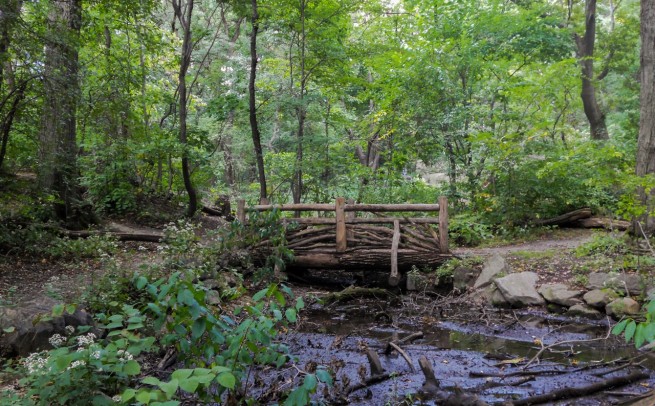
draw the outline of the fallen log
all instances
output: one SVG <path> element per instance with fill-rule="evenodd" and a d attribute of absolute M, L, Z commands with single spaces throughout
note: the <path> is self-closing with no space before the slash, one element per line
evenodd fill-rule
<path fill-rule="evenodd" d="M 590 208 L 583 208 L 574 211 L 557 216 L 552 218 L 539 220 L 534 223 L 539 226 L 558 226 L 571 224 L 579 220 L 588 218 L 592 216 L 592 212 Z"/>
<path fill-rule="evenodd" d="M 113 237 L 120 241 L 158 242 L 161 242 L 163 238 L 163 234 L 145 233 L 135 233 L 115 232 L 93 231 L 79 231 L 61 230 L 61 235 L 71 238 L 88 238 L 94 236 L 101 236 L 108 235 Z"/>
<path fill-rule="evenodd" d="M 527 398 L 514 401 L 508 404 L 515 406 L 533 405 L 565 399 L 570 399 L 590 395 L 612 388 L 626 385 L 648 378 L 650 375 L 642 371 L 635 371 L 627 375 L 611 378 L 582 387 L 568 388 L 564 388 L 550 392 L 545 394 L 532 396 Z"/>
<path fill-rule="evenodd" d="M 339 292 L 330 293 L 321 299 L 326 303 L 331 303 L 345 301 L 363 297 L 387 298 L 392 295 L 391 292 L 385 289 L 377 288 L 367 288 L 350 286 Z"/>
<path fill-rule="evenodd" d="M 356 247 L 347 249 L 344 253 L 337 253 L 332 249 L 319 250 L 315 248 L 311 251 L 295 250 L 294 260 L 288 264 L 288 269 L 332 269 L 336 270 L 347 269 L 372 270 L 389 270 L 391 261 L 391 250 L 387 248 L 361 248 Z M 454 256 L 451 254 L 439 253 L 437 249 L 433 251 L 418 251 L 399 247 L 397 254 L 397 264 L 399 272 L 407 272 L 415 265 L 437 267 Z"/>
<path fill-rule="evenodd" d="M 571 225 L 573 226 L 583 228 L 601 228 L 613 230 L 626 231 L 631 227 L 631 223 L 629 221 L 612 219 L 613 218 L 601 217 L 589 217 L 591 218 L 582 219 L 578 220 Z"/>

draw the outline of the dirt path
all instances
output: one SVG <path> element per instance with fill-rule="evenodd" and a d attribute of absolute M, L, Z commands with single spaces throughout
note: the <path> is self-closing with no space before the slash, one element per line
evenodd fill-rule
<path fill-rule="evenodd" d="M 506 254 L 525 251 L 526 252 L 543 252 L 553 250 L 567 250 L 576 248 L 585 243 L 590 241 L 593 237 L 595 231 L 580 229 L 572 229 L 568 230 L 564 229 L 559 231 L 556 235 L 552 235 L 542 239 L 528 242 L 496 247 L 476 248 L 457 248 L 451 251 L 455 254 L 461 256 L 468 256 L 472 255 L 485 256 L 496 254 Z"/>

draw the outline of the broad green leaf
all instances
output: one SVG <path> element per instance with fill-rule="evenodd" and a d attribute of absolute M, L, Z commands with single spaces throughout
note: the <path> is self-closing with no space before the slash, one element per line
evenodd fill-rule
<path fill-rule="evenodd" d="M 3 332 L 6 333 L 11 333 L 15 331 L 15 327 L 13 326 L 9 326 L 11 327 L 3 328 Z"/>
<path fill-rule="evenodd" d="M 316 389 L 317 383 L 317 379 L 315 375 L 313 374 L 309 374 L 305 376 L 302 387 L 306 389 L 307 391 L 312 392 Z"/>
<path fill-rule="evenodd" d="M 197 339 L 202 336 L 205 331 L 206 327 L 206 323 L 204 319 L 205 318 L 196 319 L 192 326 L 192 337 L 193 339 Z"/>
<path fill-rule="evenodd" d="M 646 340 L 645 335 L 645 328 L 644 324 L 640 323 L 639 325 L 638 323 L 634 336 L 635 344 L 636 348 L 640 348 Z"/>
<path fill-rule="evenodd" d="M 56 304 L 52 309 L 52 316 L 54 317 L 58 317 L 62 315 L 64 311 L 64 304 Z"/>
<path fill-rule="evenodd" d="M 614 326 L 612 330 L 612 334 L 616 335 L 620 335 L 625 329 L 629 321 L 629 319 L 624 319 L 626 320 L 623 320 Z"/>
<path fill-rule="evenodd" d="M 236 379 L 234 375 L 230 372 L 224 372 L 220 374 L 219 374 L 217 378 L 217 382 L 222 386 L 229 389 L 233 389 L 234 388 L 236 383 Z"/>
<path fill-rule="evenodd" d="M 136 284 L 137 289 L 141 290 L 142 289 L 147 285 L 148 281 L 144 276 L 139 276 L 136 281 L 135 286 Z"/>
<path fill-rule="evenodd" d="M 146 376 L 142 381 L 143 384 L 145 384 L 157 386 L 159 385 L 161 381 L 157 378 L 152 376 Z"/>
<path fill-rule="evenodd" d="M 252 297 L 253 301 L 257 302 L 264 298 L 268 291 L 268 288 L 264 288 L 266 289 L 263 289 L 258 292 Z"/>
<path fill-rule="evenodd" d="M 288 321 L 292 323 L 294 323 L 297 321 L 296 312 L 294 309 L 290 308 L 289 308 L 285 311 L 285 315 Z"/>
<path fill-rule="evenodd" d="M 144 389 L 140 389 L 136 395 L 136 397 L 135 397 L 137 401 L 145 404 L 149 404 L 151 400 L 151 394 L 150 390 Z"/>
<path fill-rule="evenodd" d="M 130 376 L 138 375 L 140 372 L 140 365 L 134 360 L 130 360 L 125 363 L 123 371 Z"/>
<path fill-rule="evenodd" d="M 199 385 L 199 379 L 196 377 L 190 377 L 192 378 L 183 379 L 179 381 L 179 385 L 181 389 L 187 392 L 191 393 L 195 393 L 195 392 Z"/>
<path fill-rule="evenodd" d="M 629 342 L 633 337 L 636 330 L 636 323 L 634 320 L 630 320 L 625 330 L 625 338 L 626 342 Z"/>
<path fill-rule="evenodd" d="M 328 385 L 328 386 L 332 386 L 332 382 L 333 383 L 331 374 L 325 369 L 323 368 L 318 368 L 316 371 L 316 376 L 318 380 Z"/>
<path fill-rule="evenodd" d="M 177 379 L 180 381 L 186 379 L 194 373 L 194 369 L 179 369 L 174 371 L 171 375 L 172 378 Z"/>
<path fill-rule="evenodd" d="M 173 397 L 179 386 L 179 382 L 177 379 L 173 379 L 169 382 L 162 382 L 158 385 L 161 390 L 165 393 L 167 398 L 169 399 Z"/>
<path fill-rule="evenodd" d="M 131 388 L 127 389 L 121 394 L 121 401 L 123 402 L 127 402 L 133 398 L 134 398 L 136 394 L 136 390 Z"/>

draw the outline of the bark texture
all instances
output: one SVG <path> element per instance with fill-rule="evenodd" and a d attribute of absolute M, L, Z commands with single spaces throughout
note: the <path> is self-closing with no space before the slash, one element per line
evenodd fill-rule
<path fill-rule="evenodd" d="M 42 189 L 54 193 L 57 199 L 54 206 L 57 217 L 65 222 L 69 228 L 78 228 L 86 226 L 93 220 L 90 207 L 83 202 L 78 181 L 76 130 L 76 113 L 79 96 L 78 66 L 78 53 L 81 22 L 81 0 L 62 0 L 51 2 L 48 16 L 44 74 L 44 105 L 40 137 L 40 157 L 39 182 Z"/>
<path fill-rule="evenodd" d="M 641 40 L 642 44 L 640 58 L 641 67 L 640 72 L 641 91 L 640 98 L 640 120 L 638 144 L 636 163 L 636 175 L 641 176 L 655 173 L 655 0 L 643 0 L 641 4 Z M 652 191 L 649 195 L 642 191 L 642 200 L 646 205 L 651 214 L 655 208 L 655 195 Z M 644 230 L 651 235 L 655 230 L 655 216 L 651 215 L 643 219 L 646 225 Z"/>
<path fill-rule="evenodd" d="M 583 103 L 584 111 L 590 125 L 590 134 L 592 139 L 597 140 L 608 140 L 609 136 L 605 120 L 605 115 L 598 104 L 594 82 L 601 79 L 594 76 L 594 51 L 596 32 L 596 0 L 586 0 L 585 11 L 585 31 L 582 37 L 575 33 L 575 39 L 578 57 L 582 72 L 582 83 L 581 98 Z"/>
<path fill-rule="evenodd" d="M 256 103 L 256 88 L 255 88 L 257 64 L 257 37 L 259 29 L 259 17 L 257 0 L 251 0 L 252 10 L 252 29 L 250 41 L 251 64 L 250 68 L 249 87 L 249 116 L 252 136 L 256 159 L 258 173 L 258 177 L 260 185 L 260 203 L 264 204 L 267 200 L 267 189 L 260 131 L 257 118 Z"/>

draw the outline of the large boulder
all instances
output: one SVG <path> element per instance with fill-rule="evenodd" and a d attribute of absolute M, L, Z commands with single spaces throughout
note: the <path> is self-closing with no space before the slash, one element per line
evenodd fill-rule
<path fill-rule="evenodd" d="M 522 307 L 534 305 L 545 305 L 545 300 L 537 291 L 535 287 L 538 277 L 536 273 L 532 272 L 523 272 L 508 275 L 495 280 L 496 285 L 503 296 L 513 307 Z"/>
<path fill-rule="evenodd" d="M 8 357 L 21 356 L 27 356 L 31 353 L 45 349 L 52 348 L 48 340 L 55 334 L 66 335 L 65 326 L 93 326 L 93 318 L 83 310 L 78 309 L 72 314 L 65 313 L 57 317 L 52 317 L 52 308 L 60 302 L 45 296 L 11 307 L 0 308 L 0 356 Z"/>
<path fill-rule="evenodd" d="M 590 291 L 589 291 L 583 295 L 583 299 L 589 306 L 600 309 L 604 309 L 610 302 L 618 297 L 617 293 L 610 289 L 595 289 Z"/>
<path fill-rule="evenodd" d="M 477 279 L 481 275 L 481 270 L 469 267 L 459 266 L 454 269 L 453 274 L 453 288 L 462 291 L 466 291 L 468 288 L 473 287 Z"/>
<path fill-rule="evenodd" d="M 548 302 L 568 307 L 581 303 L 582 291 L 576 290 L 570 290 L 567 285 L 561 284 L 547 284 L 542 286 L 537 290 L 544 298 Z"/>
<path fill-rule="evenodd" d="M 595 272 L 588 275 L 588 282 L 586 286 L 589 290 L 604 289 L 609 288 L 613 290 L 631 295 L 637 295 L 643 292 L 644 288 L 644 282 L 638 274 L 612 273 Z"/>
<path fill-rule="evenodd" d="M 570 307 L 566 314 L 570 316 L 574 316 L 575 317 L 579 316 L 594 319 L 598 319 L 603 318 L 604 314 L 597 310 L 585 304 L 580 303 Z"/>
<path fill-rule="evenodd" d="M 480 274 L 476 280 L 473 286 L 476 289 L 484 288 L 492 283 L 495 277 L 502 273 L 509 273 L 510 269 L 505 259 L 502 255 L 498 254 L 494 254 L 485 261 L 483 268 Z"/>
<path fill-rule="evenodd" d="M 606 314 L 614 318 L 618 319 L 624 316 L 633 316 L 639 314 L 641 307 L 638 302 L 630 298 L 626 297 L 622 298 L 616 299 L 609 303 L 605 308 Z"/>

